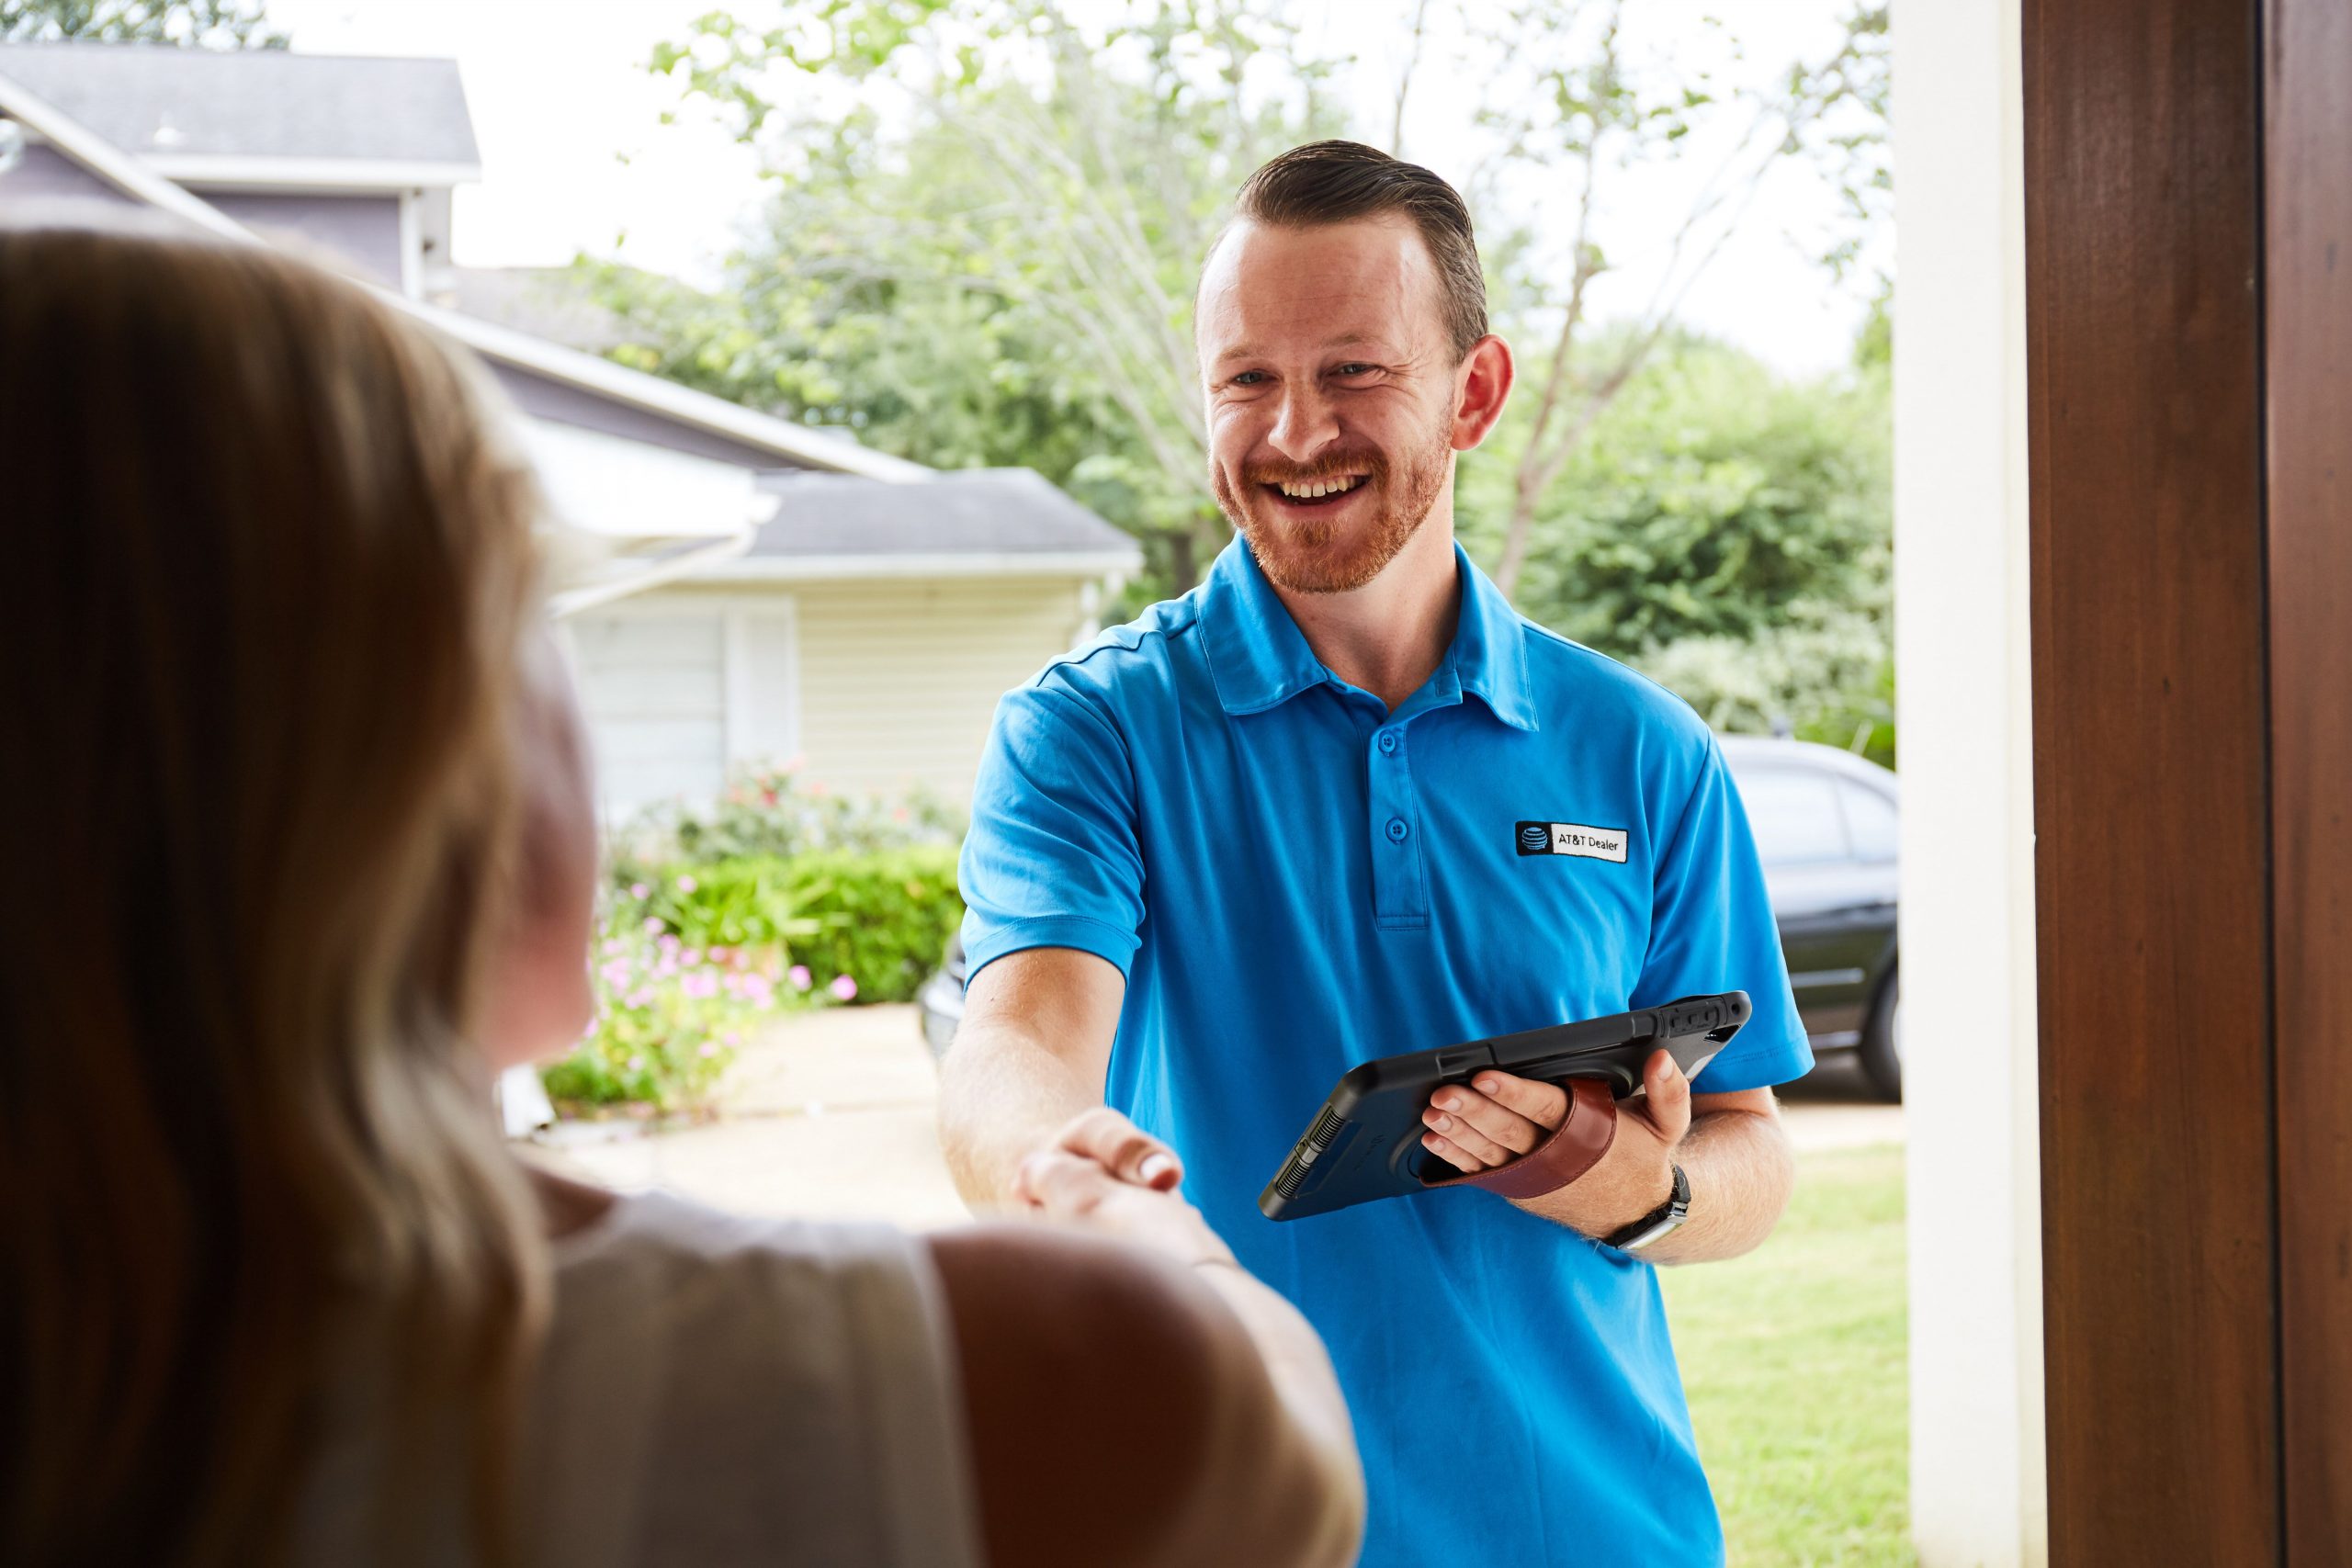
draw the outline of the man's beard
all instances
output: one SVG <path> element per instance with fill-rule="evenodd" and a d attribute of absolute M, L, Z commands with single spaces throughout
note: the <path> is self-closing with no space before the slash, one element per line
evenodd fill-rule
<path fill-rule="evenodd" d="M 1246 538 L 1262 571 L 1277 587 L 1300 593 L 1339 593 L 1363 587 L 1381 573 L 1427 519 L 1448 482 L 1451 443 L 1442 428 L 1396 465 L 1374 447 L 1342 449 L 1304 468 L 1261 463 L 1247 466 L 1237 487 L 1222 465 L 1212 465 L 1213 486 L 1220 509 Z M 1360 488 L 1374 492 L 1368 498 L 1378 510 L 1368 519 L 1326 522 L 1313 513 L 1283 515 L 1260 486 L 1307 482 L 1350 473 L 1367 475 Z"/>

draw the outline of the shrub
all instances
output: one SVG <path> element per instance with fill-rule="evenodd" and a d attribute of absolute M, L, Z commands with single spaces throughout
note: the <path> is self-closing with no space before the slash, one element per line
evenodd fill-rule
<path fill-rule="evenodd" d="M 858 1000 L 898 1001 L 911 999 L 962 917 L 954 845 L 933 844 L 872 853 L 838 852 L 800 856 L 791 863 L 793 913 L 808 932 L 794 939 L 793 954 L 816 976 L 847 976 Z"/>
<path fill-rule="evenodd" d="M 815 928 L 794 918 L 793 867 L 775 855 L 749 857 L 683 863 L 653 871 L 629 872 L 628 896 L 688 947 L 751 948 L 770 958 L 787 959 L 792 942 Z"/>
<path fill-rule="evenodd" d="M 926 843 L 953 845 L 962 839 L 962 823 L 956 811 L 921 792 L 898 802 L 833 795 L 820 784 L 798 779 L 795 763 L 739 769 L 717 800 L 705 803 L 671 802 L 647 809 L 618 834 L 616 863 L 627 879 L 670 862 L 708 864 L 738 859 L 785 859 L 810 852 L 886 850 Z"/>
<path fill-rule="evenodd" d="M 755 949 L 688 943 L 635 897 L 609 898 L 596 948 L 597 1019 L 594 1029 L 564 1059 L 544 1069 L 542 1077 L 550 1098 L 564 1109 L 637 1102 L 665 1113 L 702 1110 L 734 1055 L 742 1034 L 781 997 L 779 956 Z"/>

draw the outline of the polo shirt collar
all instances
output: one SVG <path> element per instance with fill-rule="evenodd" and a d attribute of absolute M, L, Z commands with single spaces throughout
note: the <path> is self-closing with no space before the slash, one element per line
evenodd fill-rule
<path fill-rule="evenodd" d="M 1314 686 L 1337 680 L 1317 658 L 1254 558 L 1244 538 L 1237 536 L 1218 556 L 1201 591 L 1199 619 L 1211 672 L 1224 711 L 1234 716 L 1267 711 Z M 1464 692 L 1476 694 L 1502 722 L 1529 732 L 1539 728 L 1527 671 L 1526 625 L 1489 579 L 1475 566 L 1457 543 L 1454 552 L 1462 597 L 1455 637 L 1427 694 L 1438 703 L 1456 702 Z"/>

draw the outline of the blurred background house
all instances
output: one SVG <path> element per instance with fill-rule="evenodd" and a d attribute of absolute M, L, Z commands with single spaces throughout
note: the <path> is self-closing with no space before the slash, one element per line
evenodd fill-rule
<path fill-rule="evenodd" d="M 860 794 L 965 795 L 997 696 L 1093 630 L 1102 607 L 1142 563 L 1130 537 L 1024 468 L 942 473 L 609 361 L 610 321 L 559 271 L 461 268 L 453 263 L 451 189 L 481 175 L 474 135 L 457 62 L 61 41 L 0 47 L 0 211 L 37 201 L 78 200 L 156 207 L 220 232 L 299 247 L 368 282 L 482 356 L 516 406 L 557 513 L 602 546 L 559 604 L 592 721 L 607 813 L 618 818 L 660 799 L 712 797 L 736 766 L 798 759 L 806 778 Z"/>

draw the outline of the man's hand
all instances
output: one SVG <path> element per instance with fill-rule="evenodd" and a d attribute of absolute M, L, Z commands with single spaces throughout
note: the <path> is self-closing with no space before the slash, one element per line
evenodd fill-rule
<path fill-rule="evenodd" d="M 1097 1107 L 1069 1122 L 1047 1146 L 1031 1154 L 1016 1168 L 1012 1195 L 1032 1215 L 1075 1224 L 1137 1243 L 1183 1262 L 1231 1261 L 1231 1254 L 1193 1206 L 1175 1192 L 1183 1170 L 1173 1151 L 1109 1107 Z"/>
<path fill-rule="evenodd" d="M 1063 1125 L 1048 1143 L 1046 1148 L 1095 1162 L 1114 1179 L 1158 1190 L 1170 1190 L 1182 1182 L 1182 1164 L 1170 1146 L 1139 1129 L 1122 1113 L 1107 1106 L 1098 1106 L 1080 1113 Z M 1016 1177 L 1015 1196 L 1032 1203 L 1035 1198 L 1020 1190 L 1021 1180 Z"/>
<path fill-rule="evenodd" d="M 1674 1157 L 1691 1124 L 1690 1083 L 1667 1050 L 1655 1051 L 1645 1066 L 1645 1096 L 1617 1105 L 1618 1124 L 1608 1152 L 1597 1165 L 1569 1186 L 1518 1205 L 1602 1239 L 1656 1211 L 1671 1193 Z M 1568 1095 L 1556 1086 L 1491 1070 L 1477 1073 L 1471 1085 L 1442 1088 L 1424 1114 L 1423 1145 L 1467 1174 L 1498 1168 L 1532 1150 L 1562 1123 L 1567 1114 Z"/>

